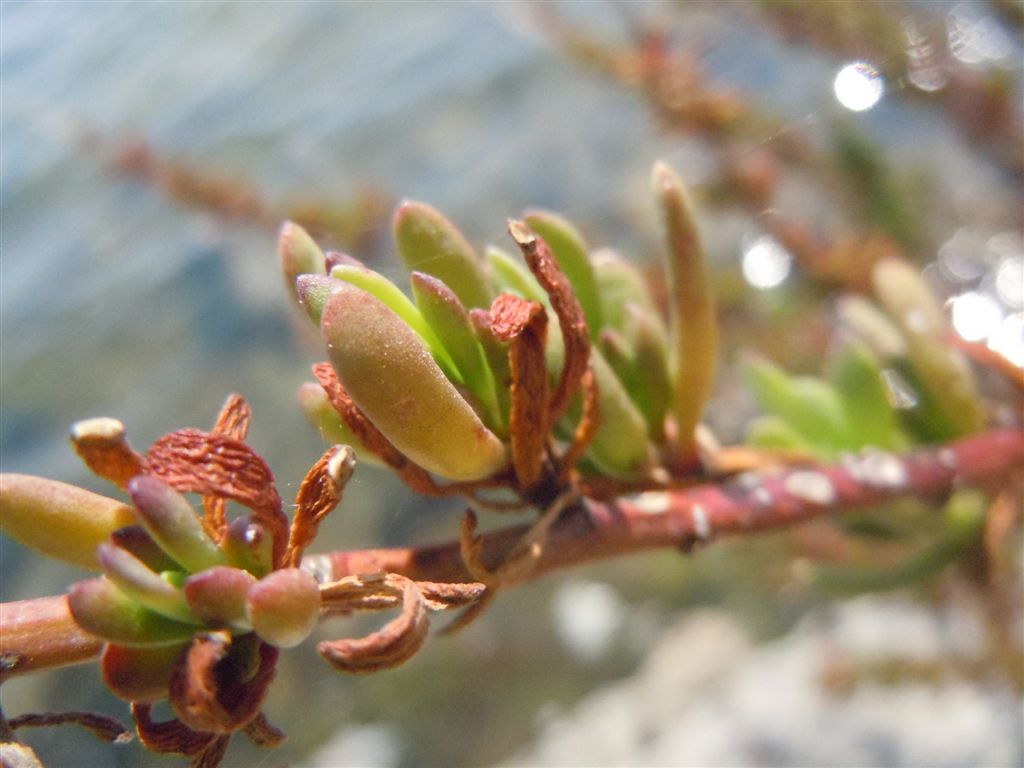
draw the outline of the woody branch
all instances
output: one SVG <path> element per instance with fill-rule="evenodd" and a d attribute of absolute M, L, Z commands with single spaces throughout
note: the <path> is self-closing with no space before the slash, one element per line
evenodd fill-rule
<path fill-rule="evenodd" d="M 586 502 L 569 508 L 550 530 L 534 568 L 520 574 L 519 581 L 527 581 L 566 567 L 652 549 L 674 546 L 685 551 L 716 538 L 782 528 L 826 514 L 857 510 L 902 497 L 941 498 L 959 487 L 997 488 L 1024 469 L 1024 429 L 998 429 L 942 446 L 900 456 L 870 450 L 831 464 L 808 464 L 741 476 L 722 482 L 673 491 L 651 492 L 612 503 Z M 88 640 L 71 619 L 63 597 L 50 597 L 2 605 L 3 642 L 1 679 L 57 666 L 91 661 L 99 653 L 99 645 Z M 474 581 L 462 559 L 459 541 L 437 545 L 403 548 L 355 550 L 307 556 L 302 563 L 323 581 L 340 579 L 348 575 L 393 572 L 418 581 L 463 582 Z M 514 526 L 483 535 L 481 560 L 485 566 L 497 568 L 530 526 Z M 44 654 L 32 647 L 39 636 L 48 638 Z"/>

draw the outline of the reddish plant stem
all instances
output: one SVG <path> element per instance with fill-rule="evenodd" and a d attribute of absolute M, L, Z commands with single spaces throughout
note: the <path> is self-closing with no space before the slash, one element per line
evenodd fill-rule
<path fill-rule="evenodd" d="M 102 643 L 79 628 L 72 618 L 64 595 L 0 604 L 0 681 L 41 670 L 90 661 L 100 654 Z"/>
<path fill-rule="evenodd" d="M 858 509 L 909 495 L 939 499 L 959 487 L 999 488 L 1014 472 L 1024 471 L 1024 429 L 995 430 L 942 446 L 900 456 L 871 450 L 831 465 L 807 465 L 741 476 L 726 482 L 673 491 L 651 492 L 614 503 L 589 503 L 570 508 L 552 527 L 537 565 L 519 580 L 531 580 L 552 571 L 587 562 L 662 547 L 676 547 L 685 551 L 719 536 L 783 528 L 820 515 Z M 102 645 L 83 633 L 72 620 L 63 595 L 0 605 L 0 663 L 0 682 L 12 676 L 95 659 Z M 336 552 L 305 557 L 303 563 L 323 581 L 339 579 L 349 575 L 392 571 L 417 581 L 474 582 L 462 560 L 459 541 L 430 546 Z M 516 526 L 484 534 L 481 561 L 494 569 L 530 527 Z"/>
<path fill-rule="evenodd" d="M 1024 469 L 1024 431 L 1017 428 L 992 431 L 940 447 L 902 456 L 870 451 L 831 465 L 809 465 L 765 473 L 745 475 L 724 483 L 668 492 L 653 492 L 612 504 L 592 503 L 571 508 L 551 529 L 542 554 L 529 580 L 549 572 L 586 562 L 671 545 L 685 550 L 719 536 L 785 527 L 826 513 L 859 509 L 907 495 L 940 498 L 960 486 L 998 486 L 1010 473 Z M 320 578 L 335 579 L 357 573 L 394 572 L 415 580 L 448 582 L 473 581 L 462 560 L 458 541 L 432 546 L 335 552 L 306 558 Z M 485 534 L 482 561 L 495 568 L 529 527 L 519 526 Z"/>

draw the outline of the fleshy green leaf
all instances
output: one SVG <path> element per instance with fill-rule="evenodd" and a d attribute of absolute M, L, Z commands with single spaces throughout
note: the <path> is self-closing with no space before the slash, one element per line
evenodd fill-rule
<path fill-rule="evenodd" d="M 488 307 L 492 298 L 482 266 L 470 244 L 458 229 L 438 211 L 423 203 L 406 201 L 399 206 L 394 216 L 393 227 L 399 254 L 408 270 L 429 274 L 441 280 L 457 295 L 464 306 L 470 309 Z"/>
<path fill-rule="evenodd" d="M 692 213 L 688 194 L 676 173 L 664 163 L 660 162 L 655 165 L 652 175 L 652 187 L 660 208 L 665 228 L 668 256 L 668 279 L 670 290 L 671 342 L 675 383 L 672 406 L 680 439 L 685 447 L 692 444 L 695 429 L 700 419 L 713 383 L 718 347 L 718 329 L 710 277 Z"/>
<path fill-rule="evenodd" d="M 332 407 L 326 394 L 319 384 L 310 381 L 300 385 L 297 395 L 299 406 L 309 423 L 317 429 L 326 443 L 333 445 L 343 444 L 351 446 L 357 453 L 360 462 L 381 466 L 385 466 L 378 456 L 366 448 L 355 434 L 344 422 L 336 410 Z"/>
<path fill-rule="evenodd" d="M 511 293 L 531 301 L 535 301 L 549 306 L 550 301 L 546 293 L 536 279 L 521 262 L 497 247 L 491 246 L 486 250 L 485 255 L 491 267 L 495 282 L 501 292 Z"/>
<path fill-rule="evenodd" d="M 480 406 L 480 414 L 492 429 L 501 423 L 496 397 L 494 378 L 467 312 L 455 294 L 441 280 L 419 272 L 413 272 L 411 276 L 412 291 L 418 308 L 421 314 L 447 350 L 461 375 L 461 380 Z"/>
<path fill-rule="evenodd" d="M 636 478 L 651 466 L 651 447 L 649 443 L 644 418 L 604 358 L 596 349 L 591 349 L 591 360 L 599 392 L 600 425 L 586 456 L 603 469 L 607 474 L 624 479 Z"/>
<path fill-rule="evenodd" d="M 127 489 L 136 505 L 141 522 L 152 537 L 165 552 L 189 571 L 194 572 L 225 563 L 225 557 L 205 531 L 194 509 L 185 497 L 157 478 L 143 475 L 133 478 L 129 483 Z"/>
<path fill-rule="evenodd" d="M 299 276 L 305 274 L 325 274 L 325 257 L 318 245 L 300 225 L 287 220 L 281 227 L 278 242 L 278 253 L 284 278 L 290 295 L 297 301 L 296 281 Z"/>
<path fill-rule="evenodd" d="M 184 587 L 184 592 L 193 613 L 208 627 L 217 629 L 226 628 L 247 631 L 252 628 L 247 619 L 246 599 L 249 591 L 256 583 L 256 578 L 252 574 L 245 570 L 223 566 L 218 566 L 187 577 Z"/>
<path fill-rule="evenodd" d="M 330 296 L 335 292 L 344 288 L 347 284 L 343 281 L 324 275 L 302 275 L 297 278 L 295 286 L 299 306 L 303 308 L 314 324 L 319 325 L 323 308 Z"/>
<path fill-rule="evenodd" d="M 265 575 L 272 569 L 272 559 L 273 541 L 262 526 L 255 522 L 251 515 L 244 515 L 231 521 L 221 544 L 222 549 L 229 563 L 233 566 L 244 570 L 258 577 Z"/>
<path fill-rule="evenodd" d="M 506 448 L 485 425 L 440 369 L 417 335 L 394 312 L 373 296 L 361 291 L 343 291 L 333 295 L 324 310 L 322 326 L 332 364 L 350 396 L 373 423 L 399 450 L 425 469 L 454 480 L 478 480 L 496 473 L 508 465 Z"/>
<path fill-rule="evenodd" d="M 131 507 L 117 501 L 68 484 L 39 477 L 17 474 L 0 474 L 0 530 L 20 543 L 43 554 L 86 569 L 98 571 L 97 547 L 104 542 L 118 529 L 136 522 L 135 514 Z"/>
<path fill-rule="evenodd" d="M 334 267 L 331 272 L 331 276 L 344 281 L 359 288 L 376 297 L 407 324 L 427 345 L 434 357 L 451 380 L 461 383 L 461 378 L 457 367 L 444 345 L 414 304 L 402 291 L 383 275 L 364 267 L 343 264 Z"/>
<path fill-rule="evenodd" d="M 131 646 L 154 646 L 181 642 L 190 638 L 195 631 L 196 626 L 174 621 L 144 607 L 124 594 L 109 580 L 101 578 L 75 583 L 68 594 L 68 603 L 72 616 L 83 630 L 105 641 Z"/>
<path fill-rule="evenodd" d="M 867 348 L 859 344 L 848 344 L 832 362 L 830 379 L 841 397 L 846 419 L 854 449 L 869 446 L 898 450 L 906 448 L 906 441 L 900 430 L 897 415 L 890 403 L 881 376 L 882 371 L 878 361 Z"/>
<path fill-rule="evenodd" d="M 626 315 L 625 311 L 627 304 L 634 304 L 655 315 L 656 311 L 644 278 L 636 267 L 609 249 L 600 249 L 593 254 L 593 269 L 600 294 L 605 325 L 623 330 Z"/>
<path fill-rule="evenodd" d="M 111 544 L 101 544 L 98 551 L 98 556 L 105 574 L 124 594 L 147 608 L 169 618 L 186 623 L 197 623 L 186 602 L 184 593 L 147 567 L 144 563 L 127 551 Z"/>
<path fill-rule="evenodd" d="M 934 402 L 952 426 L 954 432 L 946 437 L 962 436 L 980 430 L 985 425 L 985 415 L 970 368 L 959 352 L 951 347 L 944 338 L 947 327 L 942 311 L 926 283 L 912 266 L 903 260 L 893 258 L 880 261 L 875 267 L 873 274 L 874 289 L 881 303 L 901 330 L 908 343 L 908 356 L 920 380 L 929 391 Z"/>
<path fill-rule="evenodd" d="M 751 356 L 746 359 L 743 372 L 746 381 L 762 409 L 781 418 L 802 438 L 814 446 L 816 453 L 826 457 L 834 456 L 842 450 L 856 448 L 849 436 L 843 407 L 837 392 L 820 380 L 803 377 L 791 377 L 777 367 L 763 359 Z"/>

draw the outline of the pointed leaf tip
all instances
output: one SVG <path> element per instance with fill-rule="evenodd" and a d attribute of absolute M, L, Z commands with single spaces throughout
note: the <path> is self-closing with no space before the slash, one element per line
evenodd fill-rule
<path fill-rule="evenodd" d="M 127 489 L 135 504 L 144 527 L 163 550 L 190 571 L 194 572 L 225 563 L 225 557 L 205 531 L 194 509 L 187 499 L 168 485 L 155 477 L 140 475 L 129 481 Z"/>
<path fill-rule="evenodd" d="M 486 307 L 490 303 L 491 293 L 480 262 L 473 248 L 456 226 L 437 210 L 426 204 L 407 200 L 398 205 L 393 220 L 393 230 L 399 253 L 407 269 L 424 272 L 441 280 L 452 289 L 466 308 Z"/>

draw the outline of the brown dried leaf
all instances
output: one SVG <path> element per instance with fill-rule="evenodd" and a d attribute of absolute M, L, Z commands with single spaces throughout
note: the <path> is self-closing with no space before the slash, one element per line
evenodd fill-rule
<path fill-rule="evenodd" d="M 553 424 L 562 415 L 580 386 L 583 375 L 589 364 L 590 348 L 590 337 L 582 309 L 568 280 L 558 265 L 547 243 L 533 232 L 522 222 L 512 220 L 507 228 L 522 252 L 529 268 L 548 294 L 562 330 L 565 348 L 565 360 L 558 384 L 549 406 L 548 423 Z"/>
<path fill-rule="evenodd" d="M 496 575 L 482 560 L 482 554 L 484 543 L 483 536 L 477 535 L 478 519 L 473 509 L 467 509 L 460 526 L 460 552 L 467 570 L 477 581 L 489 586 L 496 582 Z"/>
<path fill-rule="evenodd" d="M 131 706 L 132 715 L 136 725 L 136 730 L 141 742 L 148 750 L 158 753 L 174 753 L 189 756 L 197 755 L 206 749 L 218 738 L 216 734 L 194 731 L 178 719 L 157 723 L 151 719 L 152 705 L 134 702 Z"/>
<path fill-rule="evenodd" d="M 500 294 L 490 307 L 491 329 L 498 341 L 510 342 L 508 354 L 512 378 L 511 382 L 510 435 L 512 459 L 520 488 L 524 491 L 531 489 L 540 479 L 542 462 L 549 425 L 547 420 L 548 386 L 545 352 L 547 315 L 543 305 L 508 294 Z"/>
<path fill-rule="evenodd" d="M 282 510 L 282 503 L 276 488 L 273 474 L 266 462 L 248 445 L 235 438 L 191 429 L 183 429 L 165 435 L 152 445 L 147 453 L 148 474 L 158 477 L 179 492 L 192 492 L 234 500 L 251 509 L 256 520 L 271 534 L 274 544 L 274 566 L 280 565 L 288 535 L 288 521 Z"/>
<path fill-rule="evenodd" d="M 245 440 L 252 418 L 252 410 L 245 398 L 239 394 L 231 393 L 223 405 L 211 433 L 232 437 L 238 440 Z M 215 541 L 220 542 L 227 528 L 227 500 L 217 496 L 208 495 L 203 497 L 204 514 L 203 521 L 204 529 Z"/>
<path fill-rule="evenodd" d="M 193 759 L 190 763 L 190 768 L 218 768 L 221 764 L 225 756 L 231 740 L 231 735 L 222 735 L 215 738 L 210 745 L 197 755 Z"/>
<path fill-rule="evenodd" d="M 319 644 L 318 649 L 322 656 L 338 670 L 353 673 L 366 673 L 397 667 L 409 659 L 419 650 L 426 638 L 429 626 L 424 597 L 415 582 L 396 574 L 389 574 L 388 579 L 391 584 L 402 584 L 402 613 L 376 632 L 359 639 L 343 639 Z"/>
<path fill-rule="evenodd" d="M 132 449 L 127 440 L 124 426 L 120 421 L 110 418 L 97 418 L 76 422 L 71 429 L 70 438 L 75 451 L 94 474 L 113 483 L 124 490 L 130 478 L 146 471 L 146 460 Z"/>
<path fill-rule="evenodd" d="M 283 731 L 270 724 L 265 715 L 261 711 L 255 719 L 245 727 L 245 734 L 255 743 L 259 746 L 267 748 L 273 748 L 278 746 L 286 740 L 286 736 Z"/>
<path fill-rule="evenodd" d="M 437 611 L 448 610 L 475 604 L 482 600 L 487 590 L 486 585 L 477 582 L 463 583 L 444 583 L 420 581 L 416 583 L 424 597 L 427 609 Z"/>
<path fill-rule="evenodd" d="M 324 612 L 334 615 L 345 615 L 359 611 L 385 610 L 398 606 L 401 600 L 401 584 L 389 580 L 390 575 L 377 574 L 375 575 L 353 575 L 322 585 L 320 589 L 321 605 Z"/>
<path fill-rule="evenodd" d="M 322 362 L 314 365 L 312 369 L 314 375 L 325 391 L 332 405 L 344 422 L 359 439 L 362 444 L 396 472 L 410 488 L 426 495 L 438 495 L 440 489 L 425 470 L 412 462 L 388 441 L 386 437 L 376 428 L 362 412 L 348 394 L 330 363 Z"/>
<path fill-rule="evenodd" d="M 219 434 L 241 440 L 246 438 L 252 418 L 252 411 L 251 407 L 243 396 L 237 393 L 233 393 L 228 396 L 219 413 L 215 424 L 212 430 L 213 434 Z"/>
<path fill-rule="evenodd" d="M 8 720 L 9 727 L 14 730 L 24 727 L 46 727 L 67 724 L 76 724 L 86 729 L 99 739 L 111 743 L 124 743 L 132 740 L 132 734 L 124 725 L 115 719 L 98 713 L 86 711 L 70 711 L 51 713 L 29 713 Z"/>
<path fill-rule="evenodd" d="M 600 394 L 593 368 L 589 364 L 582 377 L 581 382 L 583 394 L 582 416 L 574 434 L 572 441 L 561 460 L 561 468 L 563 479 L 568 472 L 572 470 L 585 453 L 600 427 Z"/>
<path fill-rule="evenodd" d="M 247 725 L 256 717 L 275 674 L 278 649 L 260 641 L 252 635 L 234 638 L 226 633 L 209 633 L 196 636 L 174 667 L 171 677 L 169 698 L 173 711 L 184 724 L 197 731 L 226 734 L 235 732 Z M 251 652 L 258 655 L 258 667 L 252 675 L 249 661 Z"/>
<path fill-rule="evenodd" d="M 288 544 L 283 561 L 284 567 L 298 567 L 304 550 L 316 537 L 318 527 L 323 518 L 333 510 L 341 500 L 344 488 L 350 478 L 355 467 L 355 453 L 349 446 L 333 446 L 324 453 L 308 472 L 301 485 L 295 500 L 296 511 L 293 517 Z"/>

